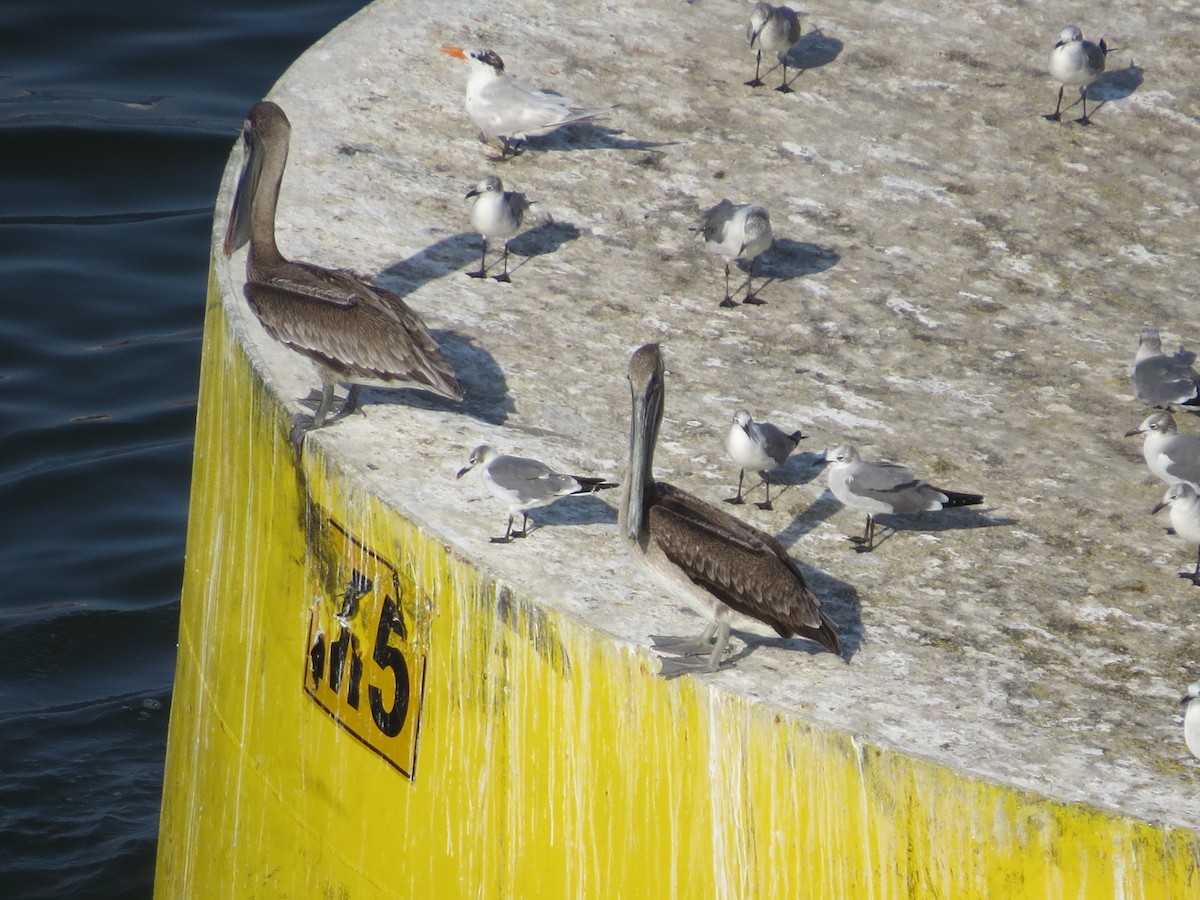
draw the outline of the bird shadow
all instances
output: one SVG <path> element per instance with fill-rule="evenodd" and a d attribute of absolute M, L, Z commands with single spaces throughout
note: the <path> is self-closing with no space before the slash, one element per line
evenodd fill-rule
<path fill-rule="evenodd" d="M 523 265 L 528 259 L 557 252 L 564 245 L 581 237 L 581 230 L 572 223 L 549 219 L 528 229 L 508 242 L 510 251 L 524 258 L 519 265 Z"/>
<path fill-rule="evenodd" d="M 844 44 L 841 40 L 827 36 L 818 27 L 802 36 L 786 55 L 787 66 L 796 70 L 796 74 L 785 85 L 790 88 L 806 71 L 822 67 L 834 62 L 844 49 Z"/>
<path fill-rule="evenodd" d="M 623 137 L 624 131 L 593 122 L 578 122 L 557 129 L 544 136 L 526 139 L 518 156 L 526 150 L 553 151 L 596 150 L 600 149 L 645 151 L 677 145 L 678 141 L 648 141 Z"/>
<path fill-rule="evenodd" d="M 991 510 L 974 507 L 952 507 L 928 514 L 918 513 L 902 515 L 894 514 L 877 514 L 873 549 L 877 550 L 885 543 L 900 532 L 935 533 L 993 527 L 1006 527 L 1018 524 L 1019 520 L 1012 518 L 998 518 L 991 515 Z M 871 552 L 862 547 L 860 552 Z"/>
<path fill-rule="evenodd" d="M 776 238 L 770 250 L 764 255 L 758 271 L 772 281 L 783 281 L 823 272 L 835 266 L 840 260 L 840 254 L 831 248 L 827 248 L 808 242 L 800 242 L 785 238 Z"/>
<path fill-rule="evenodd" d="M 464 393 L 464 400 L 456 401 L 410 386 L 384 387 L 364 386 L 359 405 L 399 405 L 428 410 L 445 410 L 460 413 L 490 424 L 503 424 L 516 409 L 514 400 L 509 394 L 503 371 L 490 352 L 476 344 L 473 339 L 445 329 L 430 329 L 431 335 L 454 367 L 456 377 Z M 330 423 L 354 413 L 350 412 L 331 417 Z M 312 394 L 304 405 L 315 406 Z"/>
<path fill-rule="evenodd" d="M 555 527 L 593 525 L 615 525 L 618 519 L 616 510 L 609 504 L 594 494 L 567 495 L 557 499 L 552 504 L 529 511 L 531 531 Z"/>
<path fill-rule="evenodd" d="M 1102 74 L 1085 89 L 1089 100 L 1098 101 L 1094 109 L 1098 111 L 1105 102 L 1126 99 L 1140 88 L 1144 79 L 1144 69 L 1135 65 L 1132 59 L 1126 68 L 1109 71 Z"/>
<path fill-rule="evenodd" d="M 379 274 L 400 287 L 389 285 L 388 289 L 403 296 L 416 290 L 424 284 L 451 275 L 477 260 L 480 254 L 480 237 L 472 232 L 462 232 L 442 238 L 405 259 L 393 262 Z"/>

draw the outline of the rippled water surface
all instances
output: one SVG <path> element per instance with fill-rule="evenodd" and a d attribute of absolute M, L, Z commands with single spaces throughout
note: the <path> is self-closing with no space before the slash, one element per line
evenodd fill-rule
<path fill-rule="evenodd" d="M 0 897 L 145 897 L 151 894 L 166 733 L 174 660 L 212 207 L 218 180 L 245 112 L 310 43 L 365 4 L 362 0 L 201 0 L 192 4 L 142 0 L 3 0 L 0 11 L 0 435 Z"/>

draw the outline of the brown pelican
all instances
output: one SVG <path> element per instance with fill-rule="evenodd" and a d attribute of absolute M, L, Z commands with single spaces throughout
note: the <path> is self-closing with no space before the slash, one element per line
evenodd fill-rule
<path fill-rule="evenodd" d="M 285 259 L 274 240 L 276 207 L 289 147 L 290 124 L 281 107 L 266 100 L 250 109 L 243 130 L 245 157 L 223 246 L 226 257 L 249 241 L 244 296 L 270 336 L 314 362 L 322 381 L 322 397 L 310 428 L 322 427 L 331 408 L 336 382 L 351 383 L 342 412 L 353 411 L 361 384 L 388 387 L 414 386 L 454 400 L 463 399 L 452 368 L 420 318 L 396 295 L 366 283 L 352 273 Z"/>
<path fill-rule="evenodd" d="M 662 675 L 670 677 L 686 670 L 717 671 L 731 632 L 729 617 L 735 611 L 771 625 L 784 639 L 798 634 L 840 655 L 840 643 L 834 624 L 820 608 L 820 601 L 809 590 L 799 568 L 773 537 L 671 485 L 653 480 L 653 456 L 663 413 L 664 367 L 659 345 L 652 343 L 639 348 L 631 358 L 629 374 L 632 396 L 632 416 L 628 472 L 623 484 L 619 516 L 620 535 L 632 554 L 659 586 L 712 620 L 696 639 L 655 638 L 656 648 L 680 658 L 663 661 Z"/>

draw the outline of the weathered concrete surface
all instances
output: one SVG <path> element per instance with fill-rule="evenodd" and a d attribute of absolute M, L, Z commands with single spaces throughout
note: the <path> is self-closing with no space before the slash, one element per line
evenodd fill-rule
<path fill-rule="evenodd" d="M 692 632 L 699 624 L 656 594 L 619 550 L 613 511 L 597 500 L 564 501 L 536 516 L 543 526 L 524 542 L 492 546 L 505 514 L 479 484 L 453 480 L 472 446 L 485 441 L 567 470 L 619 476 L 627 453 L 629 352 L 646 340 L 662 341 L 670 371 L 657 474 L 715 502 L 732 494 L 737 474 L 723 455 L 723 435 L 735 407 L 811 435 L 772 514 L 744 506 L 740 514 L 778 536 L 805 565 L 853 654 L 850 664 L 778 640 L 750 641 L 734 668 L 706 678 L 819 722 L 1012 784 L 1169 824 L 1200 827 L 1197 767 L 1182 744 L 1176 699 L 1197 675 L 1195 610 L 1200 590 L 1175 576 L 1195 555 L 1147 514 L 1161 495 L 1124 432 L 1144 418 L 1125 377 L 1142 322 L 1159 322 L 1168 345 L 1200 343 L 1189 290 L 1198 282 L 1195 163 L 1200 156 L 1200 112 L 1191 82 L 1200 34 L 1191 4 L 1138 4 L 1096 12 L 1063 3 L 962 6 L 852 2 L 806 15 L 798 60 L 811 62 L 789 95 L 743 87 L 754 65 L 743 36 L 749 7 L 724 0 L 613 3 L 449 2 L 423 20 L 406 3 L 382 0 L 306 54 L 271 95 L 289 112 L 295 130 L 278 223 L 285 254 L 371 274 L 406 297 L 440 335 L 470 396 L 460 408 L 397 392 L 366 392 L 365 410 L 309 438 L 361 459 L 362 477 L 398 507 L 522 592 L 554 603 L 643 654 L 650 634 Z M 492 163 L 461 108 L 466 66 L 438 52 L 444 42 L 496 48 L 511 72 L 588 104 L 621 103 L 605 125 L 541 139 L 520 158 Z M 824 446 L 848 440 L 952 487 L 987 494 L 987 510 L 911 518 L 872 555 L 856 555 L 845 541 L 863 522 L 832 499 L 812 458 Z M 767 205 L 778 241 L 764 261 L 766 307 L 719 310 L 721 267 L 693 235 L 699 212 L 724 197 Z M 537 201 L 532 227 L 512 244 L 521 263 L 510 286 L 466 278 L 478 252 L 462 194 L 488 171 Z M 1095 94 L 1094 128 L 1043 122 L 1055 99 L 1043 60 L 1060 28 L 1072 23 L 1118 47 Z M 222 272 L 252 341 L 289 404 L 317 384 L 309 366 L 265 337 L 240 299 L 241 253 Z M 222 190 L 218 223 L 230 198 L 232 170 Z"/>

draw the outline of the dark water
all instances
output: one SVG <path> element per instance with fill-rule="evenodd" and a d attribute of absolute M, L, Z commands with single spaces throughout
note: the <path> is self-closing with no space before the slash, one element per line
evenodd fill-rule
<path fill-rule="evenodd" d="M 155 0 L 0 0 L 0 898 L 147 897 L 151 890 L 178 614 L 212 204 L 222 169 L 245 112 L 313 40 L 364 5 L 364 0 L 194 0 L 185 4 Z"/>

